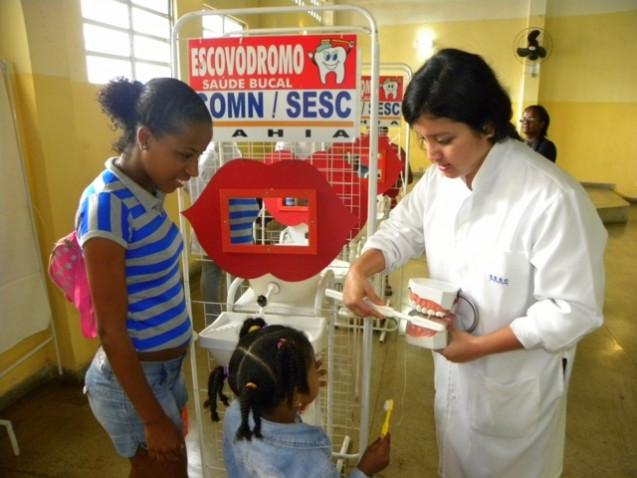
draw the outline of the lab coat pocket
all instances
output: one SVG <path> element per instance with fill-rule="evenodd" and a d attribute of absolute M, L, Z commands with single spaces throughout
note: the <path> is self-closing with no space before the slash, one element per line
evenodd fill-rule
<path fill-rule="evenodd" d="M 540 385 L 538 376 L 523 381 L 506 384 L 497 383 L 493 379 L 479 374 L 476 392 L 473 398 L 472 417 L 472 428 L 478 433 L 489 436 L 505 438 L 518 438 L 531 435 L 537 426 L 540 397 Z"/>
<path fill-rule="evenodd" d="M 473 267 L 475 272 L 473 283 L 467 285 L 466 289 L 475 299 L 480 308 L 480 315 L 491 318 L 488 324 L 483 323 L 479 330 L 480 334 L 488 333 L 498 329 L 509 323 L 512 318 L 524 315 L 532 295 L 532 273 L 530 263 L 523 253 L 508 251 L 488 251 L 479 259 L 475 262 Z"/>

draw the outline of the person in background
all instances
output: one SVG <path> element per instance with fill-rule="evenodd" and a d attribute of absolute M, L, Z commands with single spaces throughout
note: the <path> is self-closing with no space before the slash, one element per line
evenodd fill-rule
<path fill-rule="evenodd" d="M 181 367 L 193 333 L 186 306 L 182 277 L 179 265 L 183 242 L 179 229 L 169 218 L 163 206 L 164 196 L 181 187 L 198 174 L 198 158 L 208 145 L 212 135 L 212 119 L 202 99 L 186 83 L 170 78 L 156 78 L 145 84 L 119 79 L 111 81 L 100 92 L 98 98 L 104 111 L 122 132 L 114 147 L 118 155 L 107 160 L 105 168 L 82 193 L 76 216 L 76 233 L 84 255 L 92 301 L 101 345 L 86 373 L 85 390 L 93 414 L 108 434 L 118 454 L 131 460 L 130 477 L 187 478 L 187 459 L 181 416 L 187 400 L 187 392 Z"/>
<path fill-rule="evenodd" d="M 195 237 L 193 231 L 193 251 L 204 254 L 201 264 L 200 289 L 204 307 L 205 321 L 207 326 L 214 321 L 222 311 L 222 303 L 225 298 L 224 290 L 225 272 L 205 254 Z M 187 189 L 192 203 L 195 203 L 213 176 L 222 165 L 235 159 L 241 159 L 243 155 L 235 143 L 221 143 L 212 141 L 199 159 L 199 175 L 188 182 Z M 254 240 L 254 222 L 261 208 L 255 198 L 232 198 L 229 202 L 230 217 L 229 222 L 231 242 L 235 244 L 252 244 Z"/>
<path fill-rule="evenodd" d="M 578 341 L 603 324 L 604 278 L 604 256 L 607 234 L 594 206 L 579 183 L 522 144 L 511 122 L 511 101 L 488 64 L 480 56 L 456 49 L 444 49 L 435 54 L 416 72 L 405 93 L 402 113 L 433 164 L 368 240 L 359 259 L 350 268 L 343 289 L 344 304 L 361 317 L 376 316 L 368 301 L 382 304 L 369 279 L 376 273 L 393 270 L 425 253 L 430 277 L 454 283 L 479 309 L 480 323 L 471 335 L 456 325 L 452 315 L 444 320 L 451 340 L 446 347 L 434 353 L 435 413 L 440 477 L 466 478 L 554 478 L 562 475 L 568 386 Z"/>
<path fill-rule="evenodd" d="M 546 137 L 550 121 L 549 115 L 545 108 L 540 105 L 531 105 L 526 108 L 520 121 L 522 128 L 522 132 L 525 137 L 525 141 L 528 146 L 554 163 L 556 162 L 557 150 L 555 144 Z"/>
<path fill-rule="evenodd" d="M 341 476 L 332 460 L 332 445 L 322 428 L 303 423 L 299 412 L 318 396 L 320 385 L 320 362 L 316 361 L 311 343 L 303 332 L 281 325 L 268 325 L 260 318 L 247 318 L 239 332 L 239 342 L 231 357 L 228 367 L 228 383 L 237 398 L 225 412 L 223 430 L 223 452 L 228 478 L 262 478 L 281 477 L 336 478 Z M 390 433 L 370 444 L 357 465 L 348 477 L 353 478 L 369 477 L 388 466 L 390 455 Z M 216 390 L 209 391 L 208 405 L 216 410 L 215 400 L 223 385 L 222 381 L 211 379 L 209 383 L 216 383 Z M 223 368 L 216 368 L 213 374 L 225 374 Z"/>

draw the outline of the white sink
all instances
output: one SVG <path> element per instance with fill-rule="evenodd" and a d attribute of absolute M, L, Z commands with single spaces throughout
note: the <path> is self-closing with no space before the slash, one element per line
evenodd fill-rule
<path fill-rule="evenodd" d="M 210 351 L 219 365 L 227 366 L 239 339 L 239 332 L 244 321 L 250 317 L 256 317 L 255 313 L 227 312 L 222 312 L 215 321 L 198 334 L 198 341 L 200 346 Z M 323 317 L 276 315 L 264 314 L 263 318 L 268 325 L 284 325 L 304 332 L 313 346 L 315 354 L 319 354 L 324 349 L 326 342 L 326 321 Z"/>

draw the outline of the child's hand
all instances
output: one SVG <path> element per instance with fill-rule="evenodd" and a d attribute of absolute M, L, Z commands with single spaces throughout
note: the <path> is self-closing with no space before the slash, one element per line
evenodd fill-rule
<path fill-rule="evenodd" d="M 389 433 L 382 438 L 379 438 L 367 448 L 357 466 L 357 468 L 368 476 L 370 476 L 385 469 L 389 464 L 390 458 L 391 439 Z"/>

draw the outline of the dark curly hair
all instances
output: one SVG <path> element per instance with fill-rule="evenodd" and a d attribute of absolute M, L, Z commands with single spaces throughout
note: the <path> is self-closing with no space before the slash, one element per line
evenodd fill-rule
<path fill-rule="evenodd" d="M 196 92 L 183 82 L 173 78 L 159 78 L 153 79 L 144 84 L 121 77 L 111 81 L 98 92 L 98 101 L 101 105 L 104 112 L 110 117 L 115 129 L 121 129 L 124 133 L 114 142 L 113 149 L 118 153 L 122 153 L 134 144 L 137 126 L 146 126 L 156 138 L 168 134 L 176 134 L 182 131 L 185 126 L 192 124 L 209 123 L 212 127 L 212 119 L 203 101 Z"/>
<path fill-rule="evenodd" d="M 481 56 L 456 49 L 443 49 L 430 58 L 416 73 L 406 89 L 402 105 L 404 119 L 411 125 L 423 115 L 430 115 L 437 118 L 446 118 L 466 124 L 476 132 L 485 133 L 489 128 L 493 128 L 494 134 L 491 141 L 496 142 L 508 137 L 520 139 L 515 127 L 511 122 L 512 112 L 511 102 L 507 93 L 498 81 L 494 72 Z"/>
<path fill-rule="evenodd" d="M 295 329 L 280 325 L 268 325 L 260 318 L 248 318 L 241 328 L 239 342 L 231 357 L 228 367 L 228 382 L 234 394 L 238 397 L 241 411 L 241 423 L 235 438 L 251 440 L 252 436 L 261 438 L 261 414 L 274 408 L 283 401 L 287 401 L 289 406 L 293 406 L 294 392 L 309 393 L 307 374 L 310 367 L 314 365 L 314 354 L 312 346 L 305 334 Z M 211 414 L 213 421 L 218 421 L 219 417 L 216 413 L 216 397 L 223 386 L 224 369 L 218 366 L 210 375 L 208 404 L 215 412 Z M 249 415 L 251 411 L 255 425 L 254 430 L 250 429 Z"/>

